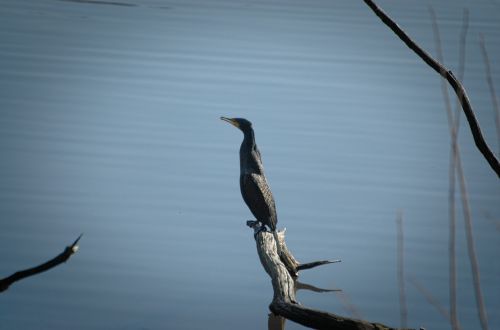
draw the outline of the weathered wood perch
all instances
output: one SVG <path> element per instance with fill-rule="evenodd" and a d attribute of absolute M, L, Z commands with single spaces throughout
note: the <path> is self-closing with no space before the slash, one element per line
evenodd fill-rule
<path fill-rule="evenodd" d="M 256 242 L 257 251 L 261 262 L 265 270 L 271 278 L 274 294 L 272 302 L 269 307 L 272 313 L 308 327 L 319 329 L 338 329 L 342 330 L 361 329 L 395 329 L 379 323 L 375 323 L 341 316 L 326 312 L 305 307 L 297 302 L 295 295 L 298 275 L 299 270 L 312 268 L 317 266 L 340 261 L 320 261 L 304 264 L 300 264 L 293 256 L 288 249 L 285 242 L 285 232 L 281 230 L 278 234 L 279 241 L 282 252 L 281 258 L 278 256 L 275 241 L 271 232 L 261 231 L 261 223 L 254 221 L 248 221 L 247 225 L 254 229 L 254 235 Z"/>
<path fill-rule="evenodd" d="M 83 234 L 81 234 L 73 243 L 72 245 L 66 247 L 64 251 L 52 259 L 40 265 L 25 270 L 19 271 L 3 279 L 0 279 L 0 293 L 7 290 L 11 284 L 27 277 L 33 276 L 46 271 L 57 266 L 62 263 L 66 262 L 73 254 L 77 252 L 78 248 L 78 243 Z"/>

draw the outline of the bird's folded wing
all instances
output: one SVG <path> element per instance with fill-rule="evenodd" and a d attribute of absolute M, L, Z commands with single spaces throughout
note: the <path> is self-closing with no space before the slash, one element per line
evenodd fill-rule
<path fill-rule="evenodd" d="M 275 210 L 274 200 L 270 189 L 264 176 L 254 173 L 242 175 L 242 184 L 241 186 L 243 198 L 256 218 L 261 221 L 265 221 L 274 216 Z"/>

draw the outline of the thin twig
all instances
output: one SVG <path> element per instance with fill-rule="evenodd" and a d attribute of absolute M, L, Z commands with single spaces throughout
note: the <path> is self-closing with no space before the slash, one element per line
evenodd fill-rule
<path fill-rule="evenodd" d="M 452 330 L 459 330 L 457 311 L 456 284 L 456 217 L 455 198 L 456 166 L 459 151 L 458 149 L 457 142 L 459 119 L 459 115 L 458 106 L 454 117 L 451 108 L 451 104 L 446 82 L 441 78 L 441 88 L 450 130 L 451 140 L 449 171 L 449 192 L 448 196 L 449 216 L 449 240 L 448 244 L 449 260 L 449 289 L 450 319 Z M 459 79 L 462 80 L 464 72 L 465 44 L 466 36 L 468 25 L 468 11 L 464 10 L 460 47 L 459 60 Z M 429 6 L 429 12 L 431 17 L 438 60 L 444 64 L 444 60 L 440 38 L 440 34 L 437 22 L 436 14 L 431 6 Z"/>
<path fill-rule="evenodd" d="M 500 178 L 500 163 L 485 141 L 466 92 L 463 86 L 456 78 L 453 73 L 433 58 L 412 40 L 394 21 L 371 0 L 363 0 L 381 20 L 385 24 L 411 49 L 426 63 L 447 80 L 450 84 L 459 98 L 473 136 L 476 145 L 485 158 L 488 162 L 490 166 Z"/>
<path fill-rule="evenodd" d="M 456 104 L 453 126 L 451 131 L 452 137 L 450 155 L 449 175 L 450 183 L 449 191 L 450 213 L 449 236 L 450 234 L 449 245 L 449 251 L 450 261 L 449 265 L 450 281 L 449 285 L 450 297 L 450 313 L 452 330 L 460 330 L 460 325 L 458 319 L 457 300 L 456 258 L 456 215 L 455 200 L 457 163 L 459 150 L 458 147 L 458 138 L 460 123 L 460 100 L 463 95 L 459 93 Z M 465 58 L 466 40 L 469 23 L 469 11 L 465 8 L 463 11 L 462 28 L 459 45 L 459 60 L 458 77 L 459 81 L 463 81 L 465 72 Z"/>
<path fill-rule="evenodd" d="M 459 57 L 458 76 L 458 80 L 462 82 L 464 81 L 465 67 L 466 45 L 466 40 L 468 31 L 469 23 L 469 9 L 464 8 L 463 12 L 462 25 L 462 29 L 460 34 L 459 49 Z M 458 94 L 456 101 L 455 116 L 454 115 L 455 123 L 456 139 L 458 136 L 459 132 L 461 108 L 460 103 L 460 99 L 462 98 L 462 94 Z"/>
<path fill-rule="evenodd" d="M 481 33 L 480 38 L 480 46 L 485 64 L 486 77 L 492 101 L 493 109 L 494 112 L 497 136 L 497 141 L 499 145 L 499 155 L 500 153 L 500 108 L 498 102 L 492 77 L 490 64 L 489 57 L 487 52 L 483 35 Z"/>
<path fill-rule="evenodd" d="M 440 35 L 437 23 L 436 15 L 432 7 L 429 5 L 428 9 L 432 19 L 432 23 L 434 34 L 435 44 L 437 52 L 437 58 L 439 62 L 444 63 L 442 48 L 442 44 L 440 39 Z M 440 79 L 441 85 L 441 89 L 445 103 L 445 106 L 447 118 L 450 130 L 454 121 L 453 116 L 451 109 L 451 103 L 450 98 L 448 93 L 446 81 L 444 79 Z M 441 71 L 441 75 L 445 74 Z M 455 133 L 451 132 L 452 136 Z M 442 70 L 445 70 L 443 66 Z"/>
<path fill-rule="evenodd" d="M 403 224 L 403 220 L 402 211 L 398 210 L 396 221 L 397 227 L 397 272 L 399 292 L 400 319 L 400 328 L 407 328 L 407 322 L 408 314 L 406 300 L 405 284 L 404 269 L 404 247 Z"/>
<path fill-rule="evenodd" d="M 73 243 L 72 245 L 66 247 L 64 251 L 52 259 L 38 266 L 17 272 L 3 279 L 0 279 L 0 292 L 7 290 L 11 284 L 27 277 L 33 276 L 46 271 L 57 266 L 62 263 L 66 262 L 73 254 L 77 252 L 78 248 L 78 242 L 83 234 L 81 234 Z"/>
<path fill-rule="evenodd" d="M 479 319 L 483 330 L 488 330 L 488 325 L 486 313 L 480 282 L 479 267 L 475 250 L 475 245 L 472 230 L 472 223 L 471 214 L 466 187 L 464 171 L 462 165 L 459 147 L 457 143 L 455 122 L 454 121 L 447 88 L 443 82 L 442 87 L 443 97 L 445 101 L 445 107 L 448 118 L 449 127 L 452 143 L 452 157 L 455 164 L 451 170 L 453 173 L 456 166 L 460 187 L 465 226 L 466 235 L 469 259 L 473 276 L 473 283 Z M 433 19 L 434 32 L 436 37 L 436 46 L 438 50 L 438 56 L 442 58 L 441 48 L 439 42 L 439 32 L 436 21 L 435 15 L 432 9 L 430 11 Z M 452 312 L 452 328 L 458 326 L 458 322 L 456 314 L 456 307 Z M 456 278 L 450 278 L 450 282 L 455 281 L 455 283 L 450 283 L 450 294 L 455 289 L 451 287 L 456 285 Z M 454 245 L 454 227 L 453 233 L 450 237 L 450 241 L 449 246 Z M 455 265 L 452 265 L 450 260 L 450 276 L 454 271 L 451 267 L 455 268 Z M 454 297 L 450 297 L 450 302 L 456 301 L 456 292 Z M 450 307 L 453 308 L 453 303 Z"/>
<path fill-rule="evenodd" d="M 352 302 L 350 298 L 345 291 L 342 290 L 340 291 L 335 292 L 335 294 L 339 300 L 344 310 L 350 314 L 352 316 L 358 319 L 362 319 L 363 318 L 361 313 L 359 309 Z"/>
<path fill-rule="evenodd" d="M 458 177 L 460 185 L 462 204 L 464 215 L 465 229 L 468 254 L 471 267 L 476 303 L 481 326 L 483 330 L 487 330 L 488 326 L 487 315 L 480 283 L 480 274 L 478 261 L 476 256 L 472 225 L 472 218 L 466 186 L 465 178 L 461 161 L 457 162 Z"/>
<path fill-rule="evenodd" d="M 412 276 L 408 274 L 408 279 L 411 284 L 417 289 L 430 304 L 435 307 L 438 312 L 451 323 L 451 319 L 450 315 L 444 306 L 438 302 L 438 300 L 434 297 L 430 291 L 429 291 L 422 285 Z"/>

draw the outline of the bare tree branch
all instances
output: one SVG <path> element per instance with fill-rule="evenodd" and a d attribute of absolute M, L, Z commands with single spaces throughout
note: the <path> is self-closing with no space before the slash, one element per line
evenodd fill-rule
<path fill-rule="evenodd" d="M 81 234 L 73 243 L 72 245 L 66 247 L 64 251 L 52 259 L 38 266 L 17 272 L 3 279 L 0 279 L 0 292 L 6 291 L 10 285 L 17 281 L 21 280 L 27 277 L 33 276 L 46 271 L 57 266 L 62 263 L 66 262 L 73 254 L 77 252 L 78 248 L 78 242 L 83 234 Z"/>
<path fill-rule="evenodd" d="M 500 177 L 500 163 L 485 141 L 481 131 L 480 127 L 473 110 L 466 92 L 462 85 L 456 78 L 453 73 L 433 58 L 412 40 L 390 17 L 371 0 L 363 0 L 381 20 L 385 24 L 411 49 L 426 63 L 444 78 L 447 80 L 454 90 L 461 104 L 465 115 L 467 119 L 476 145 L 487 161 L 492 169 L 496 172 L 497 176 Z"/>

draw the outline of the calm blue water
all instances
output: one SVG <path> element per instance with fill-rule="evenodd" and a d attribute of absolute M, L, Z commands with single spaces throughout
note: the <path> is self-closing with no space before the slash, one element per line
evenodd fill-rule
<path fill-rule="evenodd" d="M 257 139 L 277 205 L 280 228 L 286 227 L 288 246 L 300 261 L 341 258 L 343 263 L 301 273 L 301 281 L 319 286 L 340 288 L 364 319 L 399 326 L 399 310 L 396 270 L 396 212 L 401 209 L 404 217 L 406 273 L 418 279 L 444 307 L 448 307 L 448 182 L 449 136 L 438 76 L 400 42 L 361 1 L 115 1 L 0 0 L 0 34 L 0 278 L 53 257 L 82 232 L 81 250 L 65 265 L 16 284 L 0 296 L 0 329 L 266 329 L 268 308 L 272 298 L 271 282 L 259 263 L 251 231 L 243 223 L 252 217 L 241 198 L 238 185 L 240 132 L 218 119 L 221 115 L 249 118 L 254 124 Z M 438 15 L 447 66 L 457 71 L 459 34 L 464 6 L 470 9 L 465 84 L 485 136 L 494 150 L 498 150 L 493 113 L 478 42 L 483 32 L 492 64 L 494 81 L 500 94 L 500 3 L 485 1 L 430 1 Z M 467 125 L 461 125 L 460 144 L 469 193 L 483 291 L 491 329 L 500 329 L 500 230 L 499 181 L 474 146 Z M 457 211 L 457 252 L 459 317 L 464 329 L 478 329 L 461 208 Z M 424 48 L 436 54 L 427 3 L 378 1 Z M 410 283 L 406 284 L 410 327 L 447 328 L 447 322 Z M 345 315 L 351 315 L 336 295 L 299 291 L 298 299 L 305 305 Z M 288 329 L 301 328 L 288 321 Z"/>

